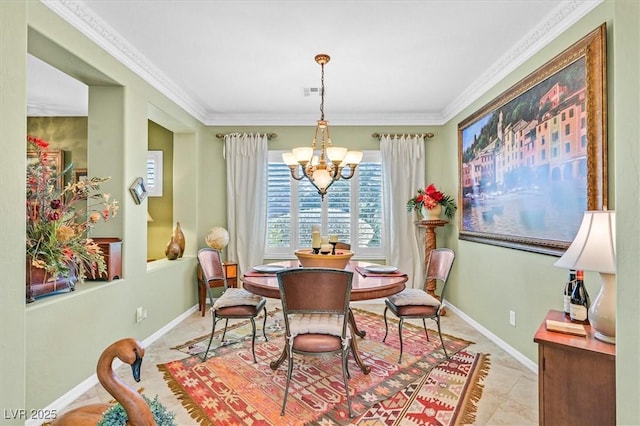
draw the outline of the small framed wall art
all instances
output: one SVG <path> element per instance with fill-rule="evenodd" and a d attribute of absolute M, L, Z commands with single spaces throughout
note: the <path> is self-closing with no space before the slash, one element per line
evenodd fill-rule
<path fill-rule="evenodd" d="M 144 181 L 142 177 L 137 177 L 129 188 L 131 194 L 136 204 L 140 204 L 147 196 L 147 192 L 145 186 Z"/>

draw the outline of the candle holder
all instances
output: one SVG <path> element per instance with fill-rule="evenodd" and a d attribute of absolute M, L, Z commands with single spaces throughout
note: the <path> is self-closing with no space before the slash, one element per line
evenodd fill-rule
<path fill-rule="evenodd" d="M 328 242 L 334 247 L 332 247 L 332 251 L 331 253 L 332 255 L 336 255 L 336 249 L 337 241 L 333 242 L 332 241 Z"/>
<path fill-rule="evenodd" d="M 313 254 L 319 254 L 320 250 L 320 248 L 318 247 L 314 247 L 312 248 Z"/>

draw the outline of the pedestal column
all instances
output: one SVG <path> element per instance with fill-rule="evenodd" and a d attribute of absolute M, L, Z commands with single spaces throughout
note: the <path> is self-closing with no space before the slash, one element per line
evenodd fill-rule
<path fill-rule="evenodd" d="M 448 221 L 439 219 L 437 220 L 421 220 L 415 222 L 416 226 L 422 228 L 426 228 L 425 241 L 425 246 L 424 271 L 426 271 L 430 252 L 437 247 L 437 242 L 436 229 L 449 223 Z M 440 297 L 435 294 L 435 291 L 437 287 L 437 283 L 435 279 L 429 279 L 426 284 L 426 291 L 432 296 L 440 300 Z M 443 315 L 447 312 L 443 309 L 442 313 Z"/>

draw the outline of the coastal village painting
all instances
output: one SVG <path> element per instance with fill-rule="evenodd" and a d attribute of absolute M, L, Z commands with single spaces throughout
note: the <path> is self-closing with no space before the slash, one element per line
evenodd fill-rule
<path fill-rule="evenodd" d="M 587 205 L 588 142 L 587 134 L 586 57 L 582 57 L 513 99 L 460 128 L 461 232 L 513 237 L 570 242 L 576 233 Z"/>

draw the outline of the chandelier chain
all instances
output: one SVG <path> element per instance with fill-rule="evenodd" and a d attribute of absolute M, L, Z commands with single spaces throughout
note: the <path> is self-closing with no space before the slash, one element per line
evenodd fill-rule
<path fill-rule="evenodd" d="M 321 63 L 321 102 L 320 107 L 321 117 L 320 119 L 324 121 L 324 93 L 325 89 L 324 82 L 324 63 Z"/>

